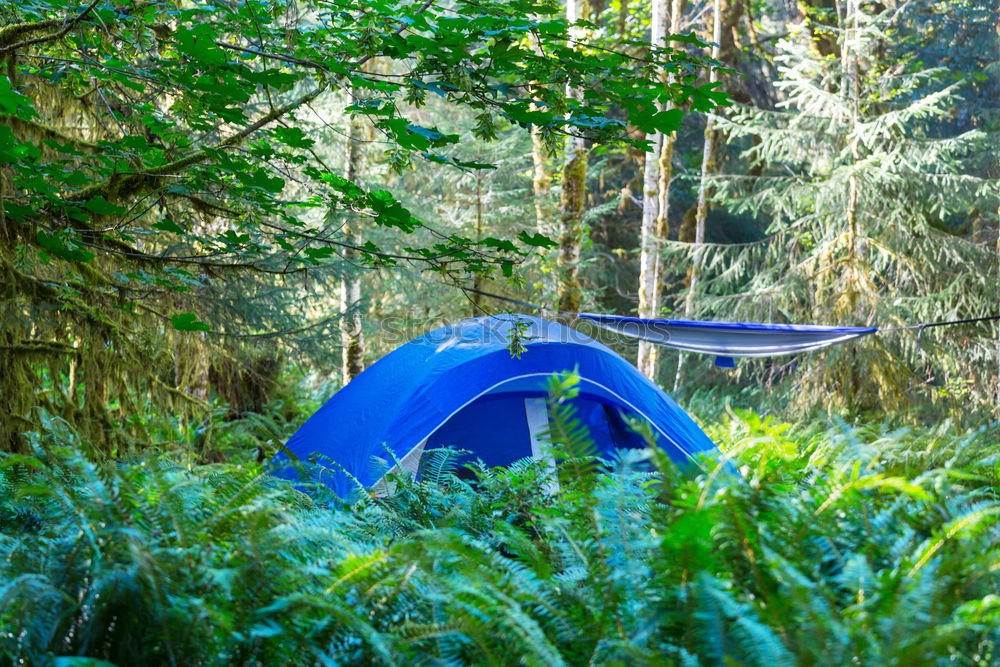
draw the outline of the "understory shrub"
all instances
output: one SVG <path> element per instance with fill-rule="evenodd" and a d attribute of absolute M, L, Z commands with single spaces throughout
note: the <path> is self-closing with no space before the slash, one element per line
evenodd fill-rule
<path fill-rule="evenodd" d="M 384 499 L 362 494 L 354 504 L 314 497 L 250 464 L 187 466 L 166 454 L 125 461 L 94 461 L 66 428 L 32 435 L 35 456 L 4 455 L 0 460 L 0 663 L 71 664 L 82 655 L 120 665 L 580 664 L 837 665 L 997 664 L 1000 635 L 1000 504 L 996 496 L 996 430 L 960 435 L 827 425 L 800 428 L 736 411 L 709 431 L 743 475 L 732 475 L 721 462 L 706 462 L 704 471 L 681 473 L 660 450 L 625 451 L 605 463 L 595 461 L 569 410 L 554 409 L 554 431 L 567 434 L 556 448 L 558 477 L 544 464 L 524 460 L 505 470 L 478 470 L 474 481 L 455 475 L 455 454 L 441 449 L 428 455 L 419 481 L 397 479 L 395 493 Z"/>

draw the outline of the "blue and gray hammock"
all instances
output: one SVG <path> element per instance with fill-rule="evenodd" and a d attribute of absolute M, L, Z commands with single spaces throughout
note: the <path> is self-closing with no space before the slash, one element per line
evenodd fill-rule
<path fill-rule="evenodd" d="M 1000 315 L 920 324 L 894 328 L 829 326 L 806 324 L 697 321 L 634 317 L 591 313 L 568 313 L 611 331 L 659 345 L 685 351 L 712 355 L 716 355 L 716 365 L 733 368 L 735 357 L 769 357 L 807 352 L 843 343 L 880 332 L 907 329 L 923 329 L 939 326 L 1000 320 Z M 461 289 L 536 310 L 543 310 L 541 306 L 469 288 Z"/>
<path fill-rule="evenodd" d="M 800 353 L 842 343 L 877 332 L 879 328 L 761 323 L 695 321 L 643 318 L 585 313 L 579 313 L 577 317 L 592 322 L 605 329 L 660 345 L 686 351 L 715 355 L 717 366 L 734 367 L 734 357 L 765 357 Z"/>

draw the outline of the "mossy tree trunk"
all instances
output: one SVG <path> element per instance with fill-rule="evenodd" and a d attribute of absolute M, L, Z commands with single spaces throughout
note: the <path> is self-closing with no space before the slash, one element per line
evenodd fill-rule
<path fill-rule="evenodd" d="M 477 241 L 483 239 L 483 197 L 482 186 L 484 170 L 477 170 L 475 173 L 475 238 Z M 480 273 L 475 273 L 473 279 L 473 288 L 475 291 L 469 295 L 471 310 L 471 316 L 475 317 L 483 314 L 483 310 L 481 304 L 481 292 L 484 287 L 484 276 Z"/>
<path fill-rule="evenodd" d="M 565 142 L 565 153 L 562 171 L 562 183 L 558 257 L 557 261 L 558 287 L 558 308 L 568 313 L 579 312 L 582 300 L 579 276 L 579 265 L 584 234 L 582 219 L 584 209 L 588 158 L 585 139 L 577 136 L 569 136 Z M 587 4 L 582 0 L 568 0 L 566 9 L 567 21 L 571 25 L 587 15 Z M 582 104 L 583 92 L 581 88 L 568 85 L 567 96 L 570 107 L 568 114 L 572 116 L 574 104 Z M 571 35 L 579 40 L 579 28 L 571 28 Z"/>
<path fill-rule="evenodd" d="M 643 212 L 640 244 L 639 317 L 653 318 L 659 316 L 662 300 L 663 263 L 662 258 L 662 241 L 669 237 L 669 190 L 672 173 L 672 164 L 675 135 L 656 133 L 652 139 L 652 152 L 645 154 Z M 676 34 L 680 32 L 682 15 L 686 4 L 685 0 L 671 0 L 670 5 L 669 27 L 667 23 L 666 0 L 654 0 L 651 27 L 651 46 L 663 46 L 665 34 Z M 655 381 L 659 364 L 659 347 L 646 341 L 639 341 L 637 364 L 640 371 Z M 663 73 L 664 83 L 668 82 L 667 74 Z"/>
<path fill-rule="evenodd" d="M 538 232 L 546 235 L 551 233 L 551 211 L 547 204 L 551 191 L 552 176 L 548 158 L 548 151 L 541 133 L 541 129 L 537 126 L 531 126 L 533 177 L 532 182 L 536 227 Z"/>
<path fill-rule="evenodd" d="M 841 30 L 838 4 L 837 0 L 798 0 L 797 5 L 804 24 L 811 38 L 811 48 L 816 58 L 821 59 L 830 58 L 835 59 L 841 57 L 841 40 L 838 36 Z"/>
<path fill-rule="evenodd" d="M 582 140 L 574 138 L 567 141 L 567 153 L 562 172 L 562 185 L 558 267 L 558 308 L 568 313 L 575 313 L 580 310 L 582 298 L 579 276 L 579 265 L 584 234 L 582 220 L 585 198 L 585 183 L 587 171 L 587 154 Z"/>
<path fill-rule="evenodd" d="M 701 270 L 702 256 L 700 246 L 705 243 L 705 235 L 710 199 L 714 191 L 711 180 L 716 172 L 721 149 L 721 134 L 716 128 L 715 116 L 708 115 L 704 129 L 703 152 L 700 182 L 694 220 L 694 245 L 693 259 L 690 269 L 690 280 L 684 304 L 684 314 L 689 317 L 692 312 L 699 288 L 699 278 Z M 722 0 L 714 0 L 712 15 L 712 45 L 711 58 L 718 60 L 720 56 L 720 43 L 722 39 Z M 678 362 L 674 388 L 678 389 L 682 382 L 684 356 L 680 355 Z M 709 83 L 713 84 L 718 81 L 718 70 L 712 69 L 709 76 Z"/>
<path fill-rule="evenodd" d="M 359 375 L 364 369 L 365 344 L 360 306 L 362 299 L 362 288 L 360 276 L 348 268 L 340 281 L 340 298 L 342 311 L 341 330 L 342 354 L 342 380 L 345 385 Z M 363 157 L 361 148 L 362 130 L 359 119 L 351 117 L 348 127 L 345 161 L 345 177 L 353 183 L 357 180 L 363 169 Z M 348 244 L 353 242 L 352 230 L 349 224 L 345 224 L 344 231 Z M 354 251 L 346 250 L 345 255 L 348 260 L 357 259 Z"/>

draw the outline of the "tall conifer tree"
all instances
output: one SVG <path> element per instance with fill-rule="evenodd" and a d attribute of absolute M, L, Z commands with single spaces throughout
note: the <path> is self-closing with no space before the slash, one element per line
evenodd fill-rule
<path fill-rule="evenodd" d="M 975 166 L 997 146 L 996 134 L 952 122 L 951 113 L 961 102 L 966 81 L 951 81 L 947 70 L 923 67 L 904 58 L 892 63 L 882 57 L 899 13 L 870 13 L 852 1 L 841 19 L 836 56 L 817 57 L 813 36 L 801 27 L 779 44 L 780 79 L 776 84 L 786 99 L 777 111 L 741 107 L 729 118 L 719 118 L 720 127 L 732 136 L 755 139 L 744 157 L 764 169 L 762 176 L 720 176 L 716 178 L 721 200 L 731 210 L 768 220 L 770 239 L 755 247 L 716 252 L 706 263 L 706 296 L 699 299 L 694 315 L 840 324 L 894 326 L 949 318 L 992 314 L 996 307 L 997 266 L 991 248 L 970 237 L 967 220 L 992 215 L 997 206 L 997 181 Z M 931 364 L 917 352 L 916 337 L 899 334 L 833 350 L 798 374 L 800 385 L 810 397 L 831 407 L 894 409 L 923 384 L 965 382 L 982 400 L 989 400 L 986 377 L 993 365 L 994 347 L 983 328 L 955 332 L 957 341 L 941 348 Z"/>

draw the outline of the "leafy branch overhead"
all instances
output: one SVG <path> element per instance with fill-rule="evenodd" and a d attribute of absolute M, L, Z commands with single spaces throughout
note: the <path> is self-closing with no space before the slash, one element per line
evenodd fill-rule
<path fill-rule="evenodd" d="M 534 248 L 551 244 L 540 233 L 503 242 L 473 240 L 437 231 L 436 221 L 416 215 L 386 190 L 353 182 L 316 149 L 315 133 L 341 123 L 327 112 L 331 100 L 346 100 L 345 112 L 369 123 L 393 168 L 401 169 L 420 159 L 430 168 L 484 169 L 493 166 L 463 152 L 467 137 L 422 125 L 416 118 L 429 96 L 474 111 L 478 138 L 493 139 L 504 127 L 540 125 L 553 142 L 561 133 L 645 148 L 645 142 L 626 131 L 629 125 L 648 131 L 677 129 L 684 104 L 704 110 L 726 102 L 724 94 L 696 82 L 696 74 L 711 63 L 674 48 L 657 49 L 638 59 L 625 41 L 615 51 L 572 39 L 555 3 L 534 0 L 439 3 L 390 0 L 350 3 L 316 0 L 303 7 L 279 0 L 258 0 L 235 5 L 217 0 L 182 6 L 138 1 L 70 8 L 54 0 L 44 0 L 16 7 L 17 22 L 0 29 L 0 49 L 13 63 L 0 80 L 0 161 L 8 178 L 0 221 L 7 236 L 53 260 L 92 264 L 90 287 L 118 302 L 143 300 L 145 287 L 127 277 L 136 264 L 157 272 L 172 266 L 203 273 L 207 279 L 238 269 L 287 274 L 312 270 L 347 253 L 370 265 L 410 264 L 447 272 L 457 269 L 483 274 L 516 266 Z M 416 237 L 399 249 L 365 236 L 366 225 Z M 78 105 L 83 122 L 68 128 L 56 121 L 64 104 Z M 566 97 L 567 83 L 588 91 L 582 101 Z M 348 221 L 362 232 L 349 238 L 338 231 Z M 660 67 L 676 74 L 668 86 L 660 80 Z M 164 274 L 167 285 L 186 290 L 184 283 Z M 19 269 L 39 279 L 38 270 L 24 263 Z"/>

